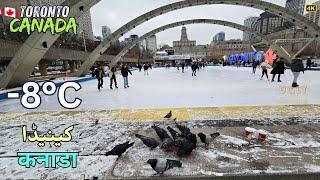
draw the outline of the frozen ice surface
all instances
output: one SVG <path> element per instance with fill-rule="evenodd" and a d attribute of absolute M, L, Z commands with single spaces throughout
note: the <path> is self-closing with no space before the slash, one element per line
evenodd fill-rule
<path fill-rule="evenodd" d="M 284 75 L 281 76 L 282 83 L 260 80 L 261 73 L 259 69 L 255 75 L 251 73 L 251 68 L 221 67 L 207 67 L 199 72 L 196 77 L 192 77 L 190 68 L 183 74 L 175 68 L 166 69 L 162 68 L 155 68 L 150 71 L 148 76 L 144 76 L 142 72 L 134 71 L 133 76 L 129 76 L 129 82 L 130 88 L 124 89 L 121 75 L 117 76 L 119 89 L 109 90 L 109 78 L 104 78 L 104 88 L 99 92 L 97 89 L 97 80 L 92 80 L 87 82 L 81 83 L 82 89 L 76 93 L 72 89 L 67 90 L 67 94 L 70 101 L 77 97 L 81 98 L 83 102 L 77 110 L 92 110 L 119 109 L 128 108 L 133 109 L 156 108 L 181 107 L 201 107 L 224 106 L 251 105 L 267 105 L 318 104 L 320 97 L 320 80 L 318 71 L 306 71 L 305 74 L 301 74 L 299 80 L 300 88 L 294 90 L 290 87 L 292 82 L 292 71 L 286 70 Z M 36 111 L 59 110 L 63 110 L 57 100 L 57 96 L 46 96 L 42 95 L 42 104 Z M 20 104 L 19 100 L 7 100 L 0 103 L 0 111 L 26 111 Z"/>

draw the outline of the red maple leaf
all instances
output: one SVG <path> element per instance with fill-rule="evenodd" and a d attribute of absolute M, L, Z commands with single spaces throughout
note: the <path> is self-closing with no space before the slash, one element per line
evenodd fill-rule
<path fill-rule="evenodd" d="M 276 53 L 274 53 L 274 51 L 270 48 L 265 55 L 265 59 L 269 64 L 273 64 L 274 61 L 277 57 Z"/>
<path fill-rule="evenodd" d="M 15 11 L 13 11 L 10 9 L 6 11 L 6 13 L 8 16 L 12 16 L 14 12 Z"/>

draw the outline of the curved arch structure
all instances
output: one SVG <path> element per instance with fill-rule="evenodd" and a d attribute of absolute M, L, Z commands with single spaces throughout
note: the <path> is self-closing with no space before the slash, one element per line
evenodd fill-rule
<path fill-rule="evenodd" d="M 315 23 L 309 20 L 303 16 L 290 11 L 283 7 L 267 2 L 259 0 L 185 0 L 163 6 L 146 13 L 136 18 L 123 26 L 116 31 L 105 40 L 89 55 L 88 60 L 83 63 L 79 70 L 75 75 L 78 76 L 84 76 L 89 69 L 94 63 L 99 56 L 102 55 L 105 50 L 114 42 L 124 34 L 137 26 L 153 18 L 161 15 L 165 13 L 184 8 L 194 6 L 214 4 L 221 4 L 238 5 L 250 7 L 260 9 L 278 15 L 300 27 L 303 27 L 311 36 L 315 38 L 319 41 L 320 27 Z"/>
<path fill-rule="evenodd" d="M 258 37 L 261 41 L 269 45 L 272 43 L 267 37 L 257 32 L 252 29 L 236 23 L 226 21 L 210 19 L 193 19 L 191 20 L 181 21 L 169 24 L 166 25 L 153 30 L 145 34 L 130 44 L 125 47 L 117 56 L 113 58 L 110 65 L 113 66 L 117 63 L 118 63 L 121 58 L 131 49 L 138 43 L 151 36 L 162 31 L 164 31 L 168 29 L 184 25 L 191 24 L 214 24 L 226 26 L 251 33 L 254 37 Z M 275 50 L 280 51 L 282 51 L 281 50 L 280 46 L 274 46 Z"/>
<path fill-rule="evenodd" d="M 319 41 L 320 27 L 315 23 L 302 16 L 288 10 L 283 7 L 267 2 L 259 0 L 182 0 L 177 2 L 160 7 L 144 14 L 136 18 L 123 26 L 116 31 L 105 40 L 89 55 L 88 60 L 83 63 L 76 75 L 79 76 L 84 76 L 89 69 L 103 52 L 114 42 L 125 33 L 146 21 L 155 17 L 162 15 L 162 14 L 187 7 L 211 4 L 219 4 L 240 5 L 260 9 L 278 15 L 300 27 L 304 28 L 308 33 L 318 41 Z M 46 35 L 34 34 L 23 46 L 16 54 L 14 58 L 13 58 L 0 83 L 0 87 L 6 87 L 4 88 L 19 86 L 25 81 L 32 72 L 34 67 L 41 59 L 48 49 L 41 46 L 42 42 L 47 41 L 49 46 L 58 38 L 56 37 L 53 38 L 47 34 Z M 69 4 L 70 8 L 74 10 L 71 15 L 77 16 L 77 11 L 79 11 L 79 7 L 87 9 L 101 0 L 66 0 Z"/>
<path fill-rule="evenodd" d="M 0 80 L 0 87 L 5 88 L 10 88 L 19 86 L 25 82 L 30 75 L 34 70 L 34 68 L 39 62 L 52 45 L 59 37 L 59 35 L 52 35 L 49 30 L 47 33 L 32 33 L 16 53 L 10 62 L 6 69 L 6 70 Z M 93 6 L 101 0 L 67 0 L 60 5 L 71 7 L 70 8 L 70 14 L 69 12 L 70 17 L 80 17 L 83 13 L 87 11 Z"/>

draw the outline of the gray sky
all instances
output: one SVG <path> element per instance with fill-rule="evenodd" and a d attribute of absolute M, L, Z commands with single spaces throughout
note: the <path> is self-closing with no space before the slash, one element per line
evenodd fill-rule
<path fill-rule="evenodd" d="M 249 16 L 258 16 L 262 11 L 252 8 L 240 6 L 224 5 L 205 5 L 201 6 L 189 7 L 164 14 L 146 22 L 127 33 L 124 37 L 126 37 L 132 34 L 137 34 L 140 36 L 156 28 L 173 22 L 190 19 L 199 18 L 203 18 L 218 19 L 230 21 L 237 23 L 243 24 L 244 19 Z M 91 11 L 94 35 L 101 35 L 101 26 L 106 25 L 110 27 L 113 32 L 128 22 L 142 14 L 161 6 L 178 1 L 180 0 L 101 0 L 101 2 L 94 6 Z M 187 25 L 189 39 L 193 40 L 197 40 L 197 44 L 209 44 L 215 34 L 221 31 L 226 31 L 226 39 L 242 38 L 242 32 L 231 28 L 216 25 L 196 24 L 194 25 Z M 180 37 L 180 33 L 181 27 L 177 27 L 157 34 L 158 44 L 163 43 L 171 45 L 173 40 L 178 40 Z M 284 6 L 286 0 L 265 0 L 279 5 Z M 307 0 L 308 5 L 316 0 Z"/>

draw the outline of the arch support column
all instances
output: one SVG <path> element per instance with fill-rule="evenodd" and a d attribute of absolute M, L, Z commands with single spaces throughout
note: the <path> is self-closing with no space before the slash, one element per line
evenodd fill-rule
<path fill-rule="evenodd" d="M 56 40 L 58 39 L 59 35 L 52 35 L 49 30 L 47 33 L 32 33 L 16 53 L 10 62 L 0 81 L 0 88 L 10 88 L 17 87 L 23 84 L 28 79 L 30 75 L 33 71 L 35 66 L 36 66 Z M 72 17 L 77 17 L 81 16 L 84 12 L 88 11 L 91 7 L 101 0 L 65 0 L 62 4 L 70 7 L 70 11 L 69 16 Z"/>

